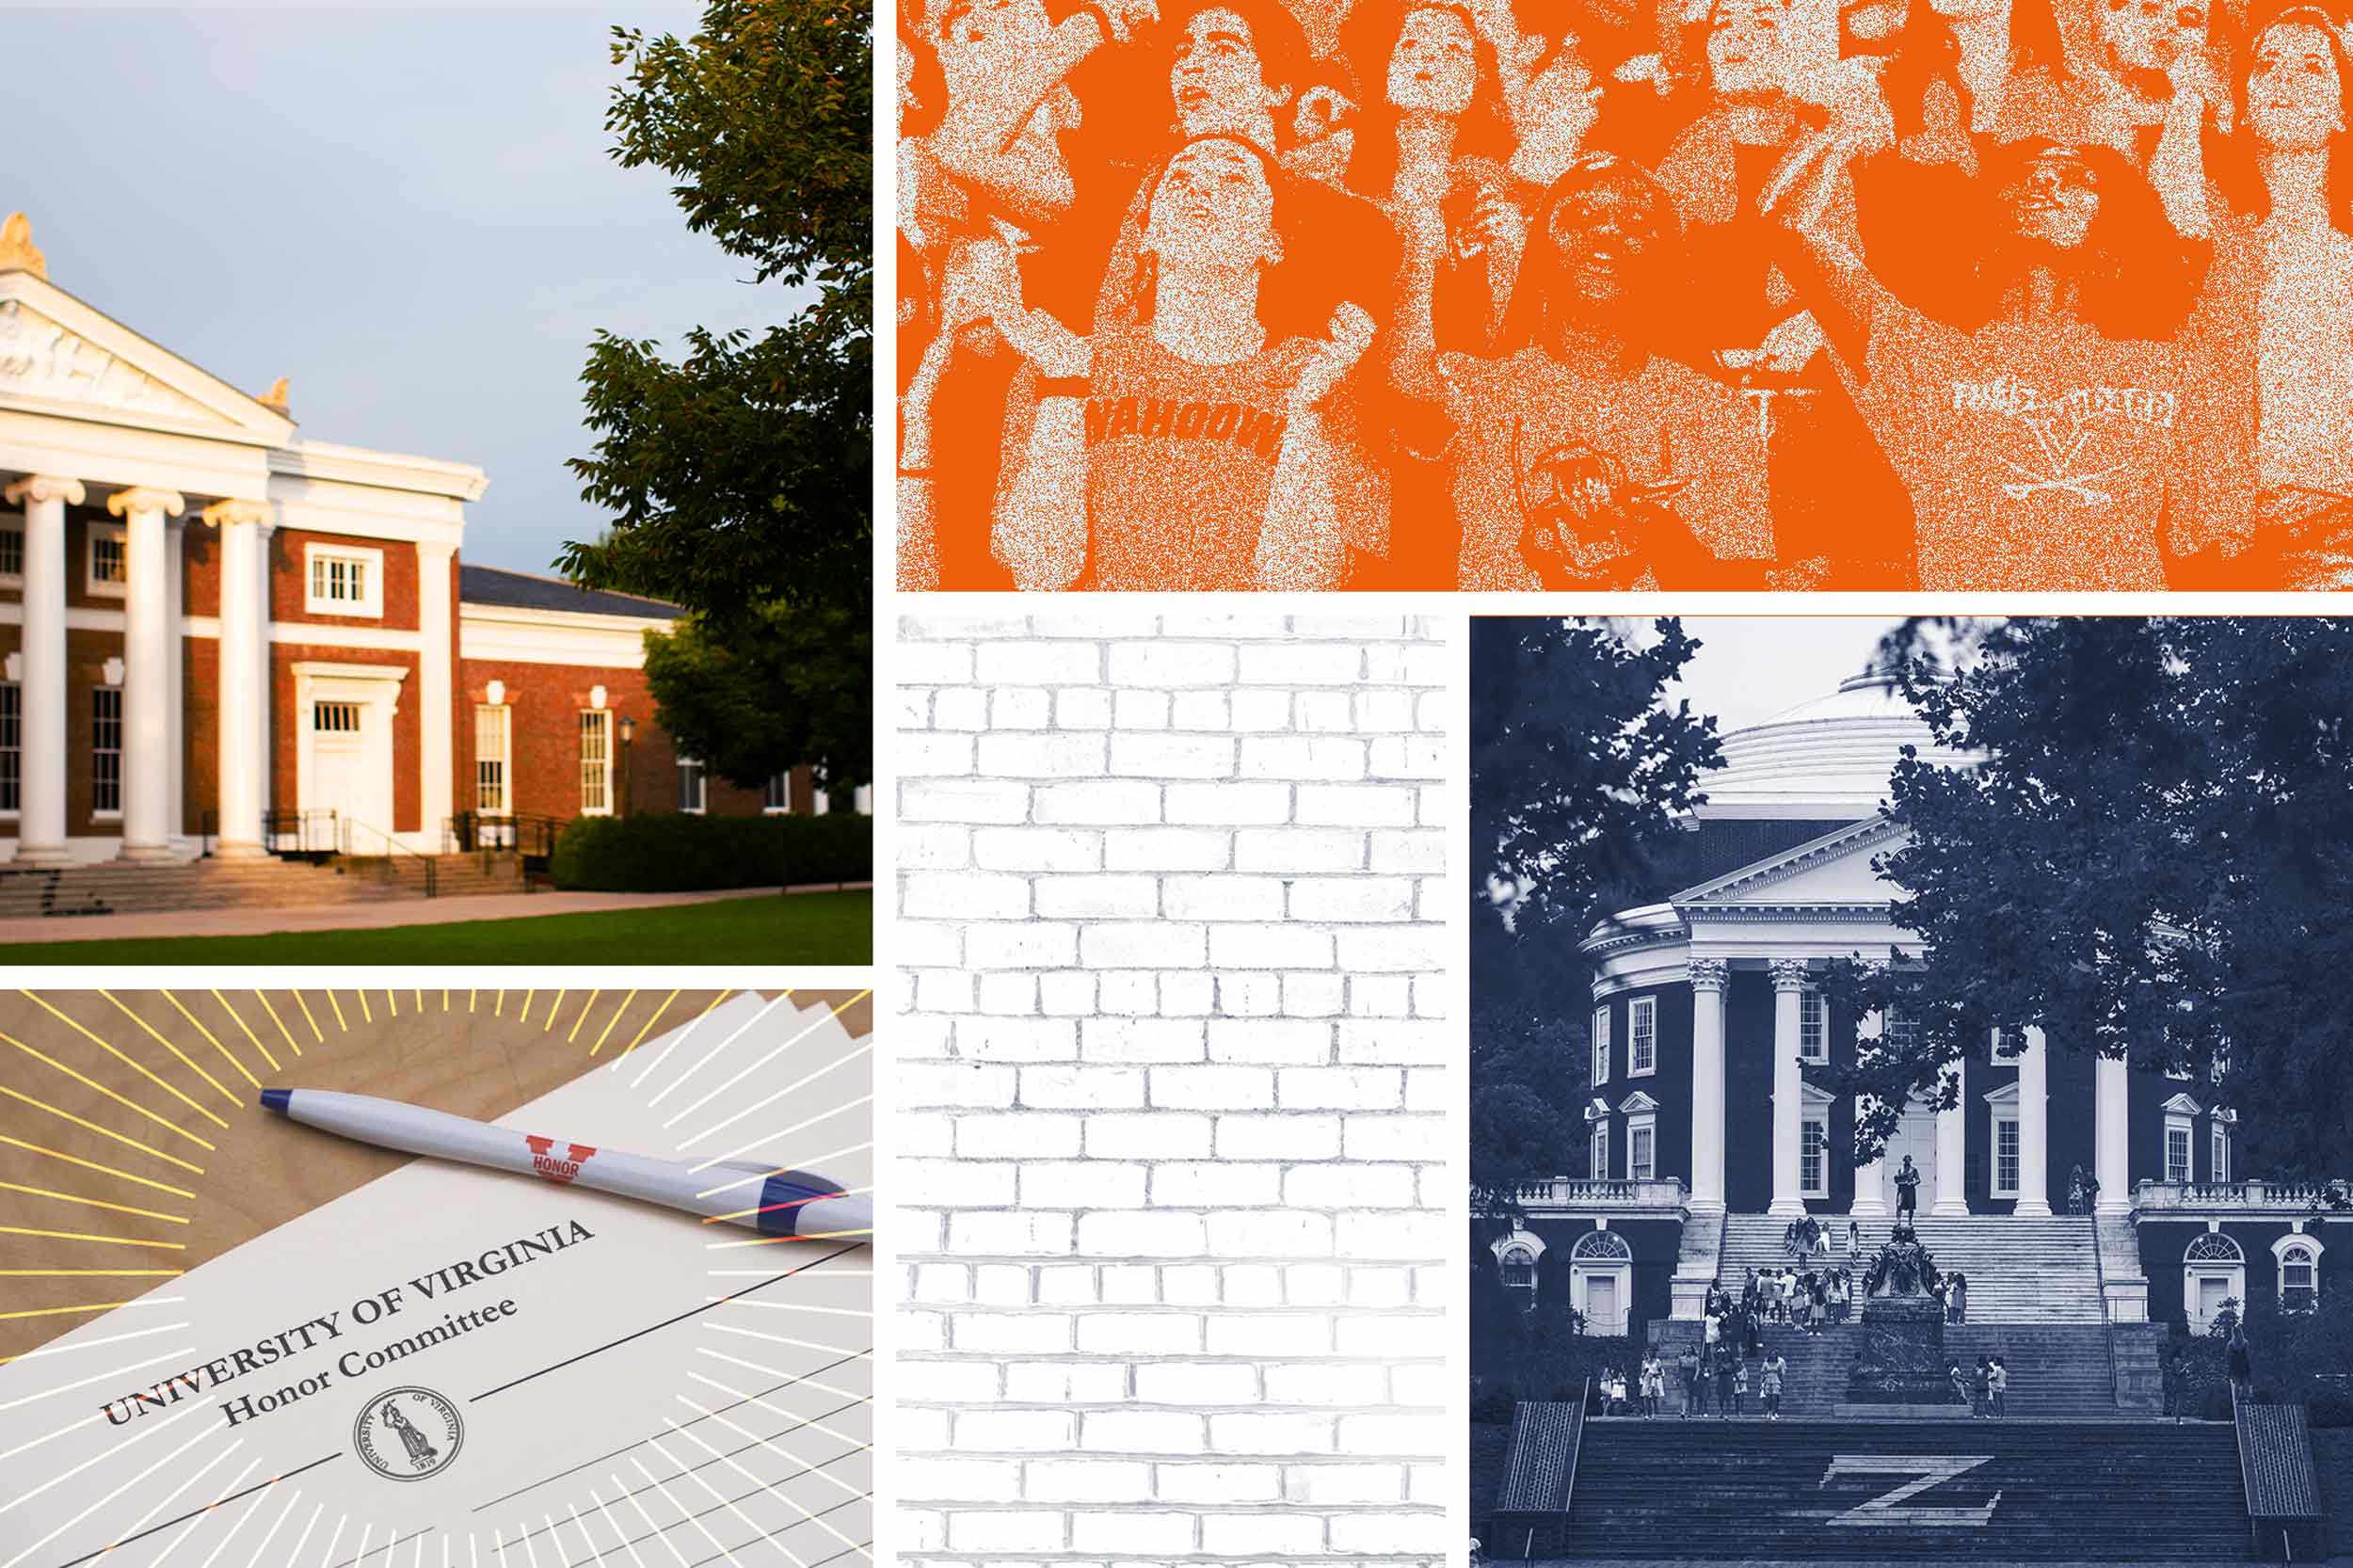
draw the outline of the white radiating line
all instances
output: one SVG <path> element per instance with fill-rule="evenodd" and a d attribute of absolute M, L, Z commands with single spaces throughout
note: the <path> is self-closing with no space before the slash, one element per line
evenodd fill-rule
<path fill-rule="evenodd" d="M 621 1545 L 627 1550 L 637 1568 L 646 1568 L 644 1563 L 633 1544 L 620 1528 L 612 1517 L 608 1509 L 596 1486 L 592 1482 L 591 1493 L 592 1500 Z"/>
<path fill-rule="evenodd" d="M 872 1393 L 841 1388 L 808 1378 L 792 1379 L 794 1385 L 811 1388 L 860 1403 L 872 1402 Z M 802 1418 L 797 1414 L 777 1406 L 768 1405 L 761 1398 L 739 1394 L 735 1397 L 759 1404 L 775 1414 L 798 1420 Z M 691 1369 L 687 1376 L 721 1391 L 735 1394 L 730 1386 Z"/>
<path fill-rule="evenodd" d="M 213 1509 L 216 1508 L 237 1489 L 260 1464 L 262 1456 L 257 1454 L 241 1472 L 225 1485 L 214 1503 L 193 1515 L 168 1547 L 159 1553 L 152 1561 L 158 1564 L 171 1562 L 179 1549 L 209 1517 Z"/>
<path fill-rule="evenodd" d="M 581 1517 L 576 1505 L 568 1501 L 568 1506 L 576 1528 L 590 1551 L 594 1561 L 601 1568 L 604 1562 L 600 1550 L 596 1547 Z M 553 1534 L 554 1528 L 551 1519 L 551 1533 Z"/>
<path fill-rule="evenodd" d="M 502 1531 L 494 1525 L 494 1545 L 499 1560 L 500 1568 L 507 1568 Z"/>
<path fill-rule="evenodd" d="M 849 1455 L 838 1455 L 824 1465 L 811 1464 L 802 1457 L 776 1447 L 774 1439 L 764 1438 L 719 1415 L 712 1409 L 702 1406 L 684 1394 L 678 1394 L 677 1398 L 702 1415 L 710 1416 L 743 1436 L 794 1464 L 803 1465 L 824 1480 L 840 1488 L 856 1498 L 867 1498 L 870 1493 L 834 1476 L 826 1466 Z M 828 1426 L 817 1418 L 798 1418 L 799 1428 L 811 1429 L 850 1446 L 849 1453 L 872 1448 L 871 1441 L 861 1440 Z M 785 1414 L 762 1403 L 761 1407 L 779 1415 Z M 846 1536 L 840 1536 L 845 1544 L 853 1544 Z"/>
<path fill-rule="evenodd" d="M 870 1495 L 864 1490 L 836 1476 L 824 1465 L 811 1464 L 802 1457 L 776 1447 L 772 1439 L 764 1438 L 719 1415 L 714 1410 L 700 1405 L 681 1393 L 678 1398 L 703 1416 L 709 1416 L 753 1442 L 792 1464 L 803 1466 L 806 1472 L 840 1488 L 855 1498 L 865 1498 Z M 810 1419 L 802 1424 L 807 1427 L 851 1445 L 850 1453 L 871 1448 L 872 1444 L 849 1436 L 825 1425 L 820 1420 Z M 792 1505 L 799 1509 L 812 1521 L 819 1524 L 854 1549 L 861 1549 L 845 1535 L 794 1501 Z M 741 1471 L 744 1467 L 729 1456 L 721 1455 Z M 665 1422 L 675 1427 L 680 1425 L 665 1416 Z M 744 1470 L 747 1478 L 759 1480 L 747 1470 Z M 849 1456 L 845 1453 L 828 1464 Z M 763 1481 L 763 1490 L 770 1490 Z"/>
<path fill-rule="evenodd" d="M 781 1382 L 809 1382 L 809 1380 L 797 1378 L 792 1374 L 738 1358 L 706 1347 L 698 1346 L 696 1352 L 764 1374 Z M 855 1357 L 872 1354 L 871 1351 L 852 1352 Z"/>
<path fill-rule="evenodd" d="M 298 1504 L 300 1493 L 297 1487 L 289 1498 L 286 1506 L 262 1540 L 248 1564 L 248 1568 L 257 1568 L 263 1555 L 267 1549 L 271 1542 Z"/>
<path fill-rule="evenodd" d="M 34 1439 L 16 1448 L 0 1453 L 0 1461 L 4 1461 L 31 1448 L 42 1447 L 74 1431 L 103 1419 L 103 1411 L 84 1417 L 40 1438 Z"/>
<path fill-rule="evenodd" d="M 792 1302 L 776 1302 L 745 1298 L 727 1297 L 706 1297 L 707 1302 L 728 1303 L 743 1307 L 752 1307 L 863 1318 L 872 1318 L 872 1309 L 868 1307 L 829 1307 Z"/>
<path fill-rule="evenodd" d="M 216 1544 L 200 1568 L 211 1568 L 232 1540 L 235 1539 L 245 1524 L 254 1518 L 261 1511 L 260 1497 L 265 1494 L 266 1484 L 275 1484 L 275 1480 L 265 1484 L 262 1491 L 255 1494 L 255 1502 L 243 1513 L 237 1516 L 236 1520 Z M 248 1474 L 253 1466 L 248 1464 Z M 259 1455 L 254 1463 L 259 1464 Z M 242 1481 L 244 1478 L 242 1474 L 239 1479 Z"/>
<path fill-rule="evenodd" d="M 850 1051 L 696 1134 L 680 1141 L 680 1147 L 684 1148 L 701 1142 L 746 1116 L 763 1109 L 803 1086 L 852 1064 L 871 1053 L 872 1041 L 871 1036 Z M 765 1139 L 756 1139 L 733 1150 L 691 1168 L 700 1172 L 725 1160 L 759 1147 Z"/>
<path fill-rule="evenodd" d="M 716 1087 L 664 1123 L 665 1128 L 683 1118 L 753 1072 L 760 1070 L 800 1042 L 838 1018 L 838 1013 L 829 1011 Z"/>
<path fill-rule="evenodd" d="M 19 1362 L 35 1358 L 72 1352 L 95 1347 L 186 1328 L 190 1324 L 183 1321 L 130 1333 L 90 1339 L 70 1344 L 64 1343 L 54 1344 L 20 1353 L 12 1359 Z"/>
<path fill-rule="evenodd" d="M 313 1513 L 306 1524 L 300 1536 L 291 1550 L 286 1560 L 289 1565 L 294 1563 L 315 1528 L 315 1525 L 323 1514 L 324 1501 L 314 1505 Z"/>
<path fill-rule="evenodd" d="M 824 1417 L 805 1416 L 798 1413 L 768 1402 L 764 1397 L 744 1393 L 713 1379 L 690 1371 L 691 1377 L 730 1396 L 740 1402 L 751 1403 L 779 1417 L 793 1421 L 797 1427 L 812 1428 L 858 1448 L 872 1448 L 872 1439 L 861 1439 L 825 1425 Z M 825 1392 L 840 1395 L 856 1404 L 871 1404 L 872 1397 L 811 1383 Z M 682 1392 L 675 1396 L 698 1411 L 716 1416 L 715 1412 L 699 1405 Z"/>
<path fill-rule="evenodd" d="M 360 1563 L 364 1557 L 369 1540 L 373 1532 L 373 1521 L 364 1522 L 361 1536 L 352 1560 L 355 1568 Z"/>
<path fill-rule="evenodd" d="M 728 1333 L 773 1342 L 843 1355 L 853 1355 L 860 1352 L 853 1348 L 825 1344 L 725 1324 L 713 1322 L 707 1325 L 709 1331 Z"/>
<path fill-rule="evenodd" d="M 729 1549 L 721 1544 L 697 1515 L 688 1514 L 688 1518 L 720 1554 L 737 1568 L 741 1568 Z M 632 1453 L 632 1461 L 671 1504 L 675 1508 L 680 1508 L 682 1514 L 687 1512 L 669 1493 L 662 1481 L 655 1477 L 637 1456 Z M 747 1518 L 704 1480 L 697 1475 L 694 1479 L 717 1500 L 750 1527 L 752 1522 Z M 644 1441 L 673 1466 L 680 1469 L 682 1479 L 690 1473 L 660 1445 L 658 1439 L 649 1436 Z M 756 1532 L 764 1536 L 765 1532 L 758 1532 L 758 1526 L 752 1526 Z"/>
<path fill-rule="evenodd" d="M 761 1142 L 770 1144 L 840 1114 L 871 1104 L 873 1096 L 870 1094 L 819 1113 L 769 1135 Z M 764 1182 L 774 1171 L 762 1170 L 695 1194 L 699 1198 L 711 1196 L 756 1182 Z M 830 1156 L 809 1158 L 805 1163 L 812 1165 L 820 1164 Z M 872 1144 L 862 1144 L 853 1148 L 870 1148 Z"/>
<path fill-rule="evenodd" d="M 0 1503 L 0 1514 L 43 1492 L 74 1475 L 101 1462 L 117 1457 L 126 1448 L 152 1431 L 159 1431 L 180 1417 L 176 1416 L 143 1431 L 137 1435 L 126 1440 L 113 1448 L 102 1449 L 90 1458 L 40 1485 L 23 1493 L 5 1503 Z M 192 1405 L 191 1410 L 215 1401 L 209 1396 L 198 1405 Z M 88 1425 L 88 1420 L 74 1425 Z M 183 1416 L 192 1412 L 184 1410 Z"/>
<path fill-rule="evenodd" d="M 154 1502 L 124 1529 L 105 1550 L 111 1551 L 139 1533 L 149 1521 L 158 1515 L 216 1465 L 231 1456 L 241 1444 L 241 1439 L 217 1454 L 168 1493 Z"/>
<path fill-rule="evenodd" d="M 679 1435 L 690 1437 L 713 1457 L 728 1464 L 776 1500 L 789 1502 L 760 1478 L 729 1456 L 724 1455 L 698 1437 L 689 1432 L 679 1423 L 665 1415 L 664 1418 L 666 1424 Z M 782 1543 L 776 1533 L 762 1529 L 754 1525 L 761 1537 L 776 1546 L 796 1564 L 806 1568 L 805 1560 L 801 1559 Z M 753 1523 L 733 1502 L 727 1502 L 728 1510 L 748 1525 Z M 720 1496 L 707 1480 L 702 1480 L 702 1484 L 715 1496 Z M 792 1505 L 805 1515 L 808 1515 L 808 1510 L 795 1503 Z M 846 1537 L 841 1537 L 845 1544 L 851 1544 Z"/>
<path fill-rule="evenodd" d="M 423 1550 L 423 1537 L 425 1531 L 421 1530 L 415 1538 L 416 1549 L 412 1557 L 411 1568 L 424 1568 Z M 446 1537 L 444 1537 L 444 1553 L 446 1557 Z M 448 1568 L 445 1560 L 443 1568 Z"/>
<path fill-rule="evenodd" d="M 531 1538 L 532 1534 L 526 1524 L 519 1528 L 519 1540 L 524 1547 L 532 1568 L 539 1568 L 538 1560 Z"/>
<path fill-rule="evenodd" d="M 320 1561 L 320 1568 L 328 1568 L 347 1521 L 348 1512 L 339 1517 L 338 1523 Z"/>
<path fill-rule="evenodd" d="M 13 1568 L 35 1551 L 71 1528 L 135 1485 L 143 1480 L 156 1469 L 167 1464 L 205 1437 L 213 1434 L 208 1431 L 201 1431 L 190 1442 L 174 1450 L 130 1480 L 100 1499 L 44 1537 L 28 1546 L 15 1558 L 10 1559 L 7 1564 L 0 1564 L 0 1568 Z M 169 1417 L 165 1421 L 157 1424 L 155 1430 L 160 1430 L 195 1412 L 200 1406 L 191 1406 L 189 1410 L 184 1412 L 178 1416 Z M 238 1445 L 232 1443 L 231 1452 Z M 119 1448 L 116 1452 L 120 1452 Z"/>
<path fill-rule="evenodd" d="M 647 1077 L 668 1054 L 695 1033 L 704 1020 L 717 1011 L 727 999 L 723 997 L 720 1001 L 707 1006 L 703 1012 L 682 1021 L 664 1037 L 666 1042 L 659 1053 L 651 1046 L 646 1047 L 649 1060 L 642 1065 L 638 1075 L 632 1082 L 632 1089 L 641 1086 Z M 609 1070 L 617 1074 L 622 1068 L 629 1054 L 634 1051 L 626 1048 L 611 1064 Z"/>
<path fill-rule="evenodd" d="M 60 1393 L 87 1386 L 91 1384 L 116 1379 L 125 1374 L 159 1364 L 179 1360 L 196 1353 L 192 1345 L 148 1358 L 104 1373 L 91 1375 L 73 1383 L 44 1389 L 0 1404 L 0 1411 L 11 1410 Z"/>
<path fill-rule="evenodd" d="M 470 1532 L 469 1537 L 470 1558 L 471 1568 L 480 1568 L 478 1553 L 478 1538 Z"/>
<path fill-rule="evenodd" d="M 786 993 L 764 1004 L 756 1015 L 716 1046 L 703 1052 L 692 1063 L 686 1065 L 679 1076 L 651 1096 L 648 1105 L 658 1105 L 703 1065 L 713 1059 L 745 1033 L 764 1020 L 776 1008 L 785 1005 L 790 994 Z M 661 1061 L 666 1061 L 669 1052 L 665 1051 Z"/>
<path fill-rule="evenodd" d="M 631 1502 L 644 1519 L 649 1532 L 670 1549 L 680 1568 L 688 1568 L 682 1553 L 662 1527 L 656 1525 L 640 1498 L 627 1487 L 616 1472 L 612 1478 L 619 1495 Z M 632 1460 L 643 1472 L 646 1467 L 632 1456 Z M 675 1499 L 671 1499 L 672 1506 L 677 1507 Z"/>

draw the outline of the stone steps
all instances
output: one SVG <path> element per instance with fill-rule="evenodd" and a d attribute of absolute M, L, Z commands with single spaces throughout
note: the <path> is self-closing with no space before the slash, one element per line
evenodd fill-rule
<path fill-rule="evenodd" d="M 344 861 L 322 864 L 268 857 L 250 860 L 208 859 L 152 865 L 108 861 L 55 868 L 0 866 L 0 919 L 53 918 L 235 907 L 278 908 L 382 902 L 424 897 L 424 865 L 418 859 Z M 435 892 L 441 898 L 522 891 L 520 863 L 511 858 L 495 861 L 486 870 L 479 856 L 455 855 L 435 856 Z"/>
<path fill-rule="evenodd" d="M 2096 1236 L 2090 1220 L 2080 1215 L 2030 1220 L 1989 1215 L 1918 1219 L 1914 1228 L 1941 1272 L 1965 1273 L 1969 1283 L 1968 1316 L 1972 1323 L 2099 1323 L 2104 1320 Z M 1724 1289 L 1738 1291 L 1748 1268 L 1778 1267 L 1787 1259 L 1782 1242 L 1787 1221 L 1775 1215 L 1737 1214 L 1726 1216 L 1717 1278 Z M 1865 1259 L 1888 1235 L 1892 1221 L 1865 1223 Z M 1844 1264 L 1843 1246 L 1837 1247 L 1829 1262 Z M 1845 1220 L 1833 1222 L 1834 1236 L 1843 1237 Z"/>

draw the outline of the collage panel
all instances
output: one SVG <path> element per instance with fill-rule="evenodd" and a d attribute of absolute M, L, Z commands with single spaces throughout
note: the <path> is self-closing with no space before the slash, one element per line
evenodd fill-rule
<path fill-rule="evenodd" d="M 1449 1557 L 1448 1410 L 1455 1245 L 1449 1139 L 1459 1080 L 1448 856 L 1455 646 L 1442 624 L 1408 616 L 1227 614 L 1204 610 L 1158 616 L 907 614 L 898 627 L 894 1138 L 895 1539 L 903 1563 L 1333 1560 L 1433 1565 Z"/>

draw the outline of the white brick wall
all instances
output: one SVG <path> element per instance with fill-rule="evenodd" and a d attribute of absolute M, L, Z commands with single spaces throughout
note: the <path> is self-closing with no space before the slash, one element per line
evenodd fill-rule
<path fill-rule="evenodd" d="M 905 1291 L 896 1376 L 900 1557 L 907 1562 L 1439 1561 L 1446 1546 L 1447 1320 L 1446 1075 L 1457 1052 L 1447 1012 L 1446 749 L 1448 650 L 1431 625 L 1410 618 L 1110 613 L 1018 616 L 916 616 L 901 622 L 898 712 L 895 1254 Z"/>

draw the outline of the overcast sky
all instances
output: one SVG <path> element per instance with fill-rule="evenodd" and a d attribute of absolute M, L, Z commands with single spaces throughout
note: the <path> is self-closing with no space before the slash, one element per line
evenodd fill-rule
<path fill-rule="evenodd" d="M 782 288 L 749 284 L 750 268 L 688 231 L 661 170 L 619 170 L 605 154 L 611 26 L 689 33 L 700 12 L 694 7 L 369 9 L 306 8 L 56 10 L 5 6 L 0 27 L 11 67 L 0 211 L 25 210 L 54 283 L 176 354 L 254 394 L 290 376 L 294 415 L 311 439 L 472 462 L 489 473 L 488 493 L 470 509 L 464 556 L 477 562 L 544 572 L 566 539 L 594 537 L 604 522 L 563 464 L 593 444 L 582 425 L 578 377 L 598 328 L 676 346 L 689 326 L 760 328 L 791 309 Z"/>
<path fill-rule="evenodd" d="M 1686 680 L 1669 691 L 1668 697 L 1688 696 L 1696 712 L 1718 715 L 1721 733 L 1757 723 L 1800 703 L 1834 691 L 1841 680 L 1866 667 L 1881 636 L 1897 623 L 1885 616 L 1775 616 L 1750 617 L 1683 617 L 1685 630 L 1703 645 L 1686 667 Z"/>

